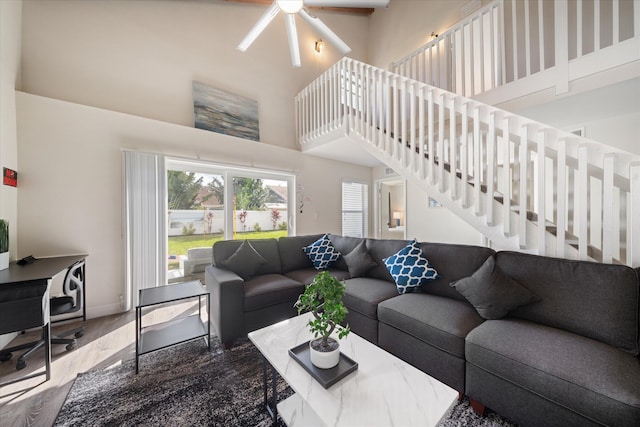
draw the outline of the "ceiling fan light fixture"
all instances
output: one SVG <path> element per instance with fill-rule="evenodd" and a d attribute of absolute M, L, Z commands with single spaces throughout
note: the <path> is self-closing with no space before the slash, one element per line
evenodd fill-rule
<path fill-rule="evenodd" d="M 296 14 L 302 9 L 303 5 L 303 0 L 277 0 L 277 3 L 280 9 L 286 13 L 291 14 Z"/>
<path fill-rule="evenodd" d="M 292 65 L 297 68 L 301 66 L 301 60 L 300 56 L 298 40 L 297 31 L 295 23 L 295 18 L 293 14 L 287 14 L 285 17 L 287 32 L 289 43 Z"/>
<path fill-rule="evenodd" d="M 321 20 L 307 12 L 306 9 L 302 9 L 298 14 L 305 20 L 317 31 L 322 35 L 323 39 L 328 41 L 340 51 L 344 56 L 351 52 L 351 48 L 325 24 Z"/>
<path fill-rule="evenodd" d="M 245 38 L 241 42 L 238 46 L 237 49 L 243 52 L 247 50 L 250 46 L 264 30 L 267 26 L 275 17 L 280 10 L 277 3 L 273 3 L 265 12 L 258 21 L 251 29 Z"/>

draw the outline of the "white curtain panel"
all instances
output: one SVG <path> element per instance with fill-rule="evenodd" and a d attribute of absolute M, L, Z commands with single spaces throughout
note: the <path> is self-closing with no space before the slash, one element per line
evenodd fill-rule
<path fill-rule="evenodd" d="M 167 206 L 166 195 L 166 169 L 164 156 L 128 151 L 124 151 L 125 191 L 125 217 L 126 231 L 125 270 L 126 276 L 125 309 L 129 310 L 138 304 L 139 290 L 145 288 L 166 285 L 166 258 L 167 254 L 166 221 Z"/>

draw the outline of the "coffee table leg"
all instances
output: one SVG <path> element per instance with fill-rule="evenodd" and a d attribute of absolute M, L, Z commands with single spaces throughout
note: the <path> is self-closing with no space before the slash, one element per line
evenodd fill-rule
<path fill-rule="evenodd" d="M 277 425 L 277 416 L 278 418 L 277 409 L 277 371 L 269 363 L 265 357 L 263 357 L 263 387 L 264 405 L 266 409 L 272 420 L 274 426 Z M 268 395 L 268 372 L 269 368 L 271 369 L 272 397 L 271 402 L 269 402 Z"/>

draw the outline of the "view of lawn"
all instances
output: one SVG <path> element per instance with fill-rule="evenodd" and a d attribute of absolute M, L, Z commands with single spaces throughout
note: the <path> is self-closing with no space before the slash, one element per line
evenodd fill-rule
<path fill-rule="evenodd" d="M 200 235 L 174 236 L 168 238 L 168 251 L 169 255 L 178 257 L 181 255 L 186 255 L 188 249 L 196 247 L 211 247 L 215 241 L 224 240 L 224 235 L 220 233 L 214 233 L 216 234 Z M 247 232 L 241 233 L 237 233 L 236 239 L 256 239 L 277 238 L 287 235 L 287 230 L 275 230 L 273 231 Z"/>
<path fill-rule="evenodd" d="M 224 176 L 212 174 L 199 174 L 169 169 L 167 175 L 168 208 L 170 216 L 168 246 L 168 271 L 178 270 L 181 257 L 186 255 L 189 249 L 201 247 L 211 248 L 214 243 L 225 238 L 222 230 L 226 227 L 223 221 L 225 187 Z M 287 235 L 287 181 L 270 179 L 268 184 L 259 178 L 234 177 L 230 183 L 233 187 L 233 205 L 234 227 L 236 218 L 240 229 L 255 231 L 240 232 L 234 235 L 235 240 L 277 238 Z M 272 228 L 278 228 L 277 230 L 263 231 Z"/>

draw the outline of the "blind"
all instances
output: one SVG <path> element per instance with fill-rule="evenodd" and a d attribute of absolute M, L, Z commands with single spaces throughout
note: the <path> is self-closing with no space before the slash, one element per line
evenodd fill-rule
<path fill-rule="evenodd" d="M 129 310 L 138 304 L 139 289 L 153 287 L 166 284 L 166 182 L 165 161 L 164 157 L 155 155 L 128 151 L 124 151 L 125 175 L 125 207 L 126 247 L 125 262 L 126 278 L 125 309 Z"/>
<path fill-rule="evenodd" d="M 354 237 L 366 237 L 368 228 L 368 185 L 354 182 L 343 181 L 342 186 L 342 235 Z"/>

